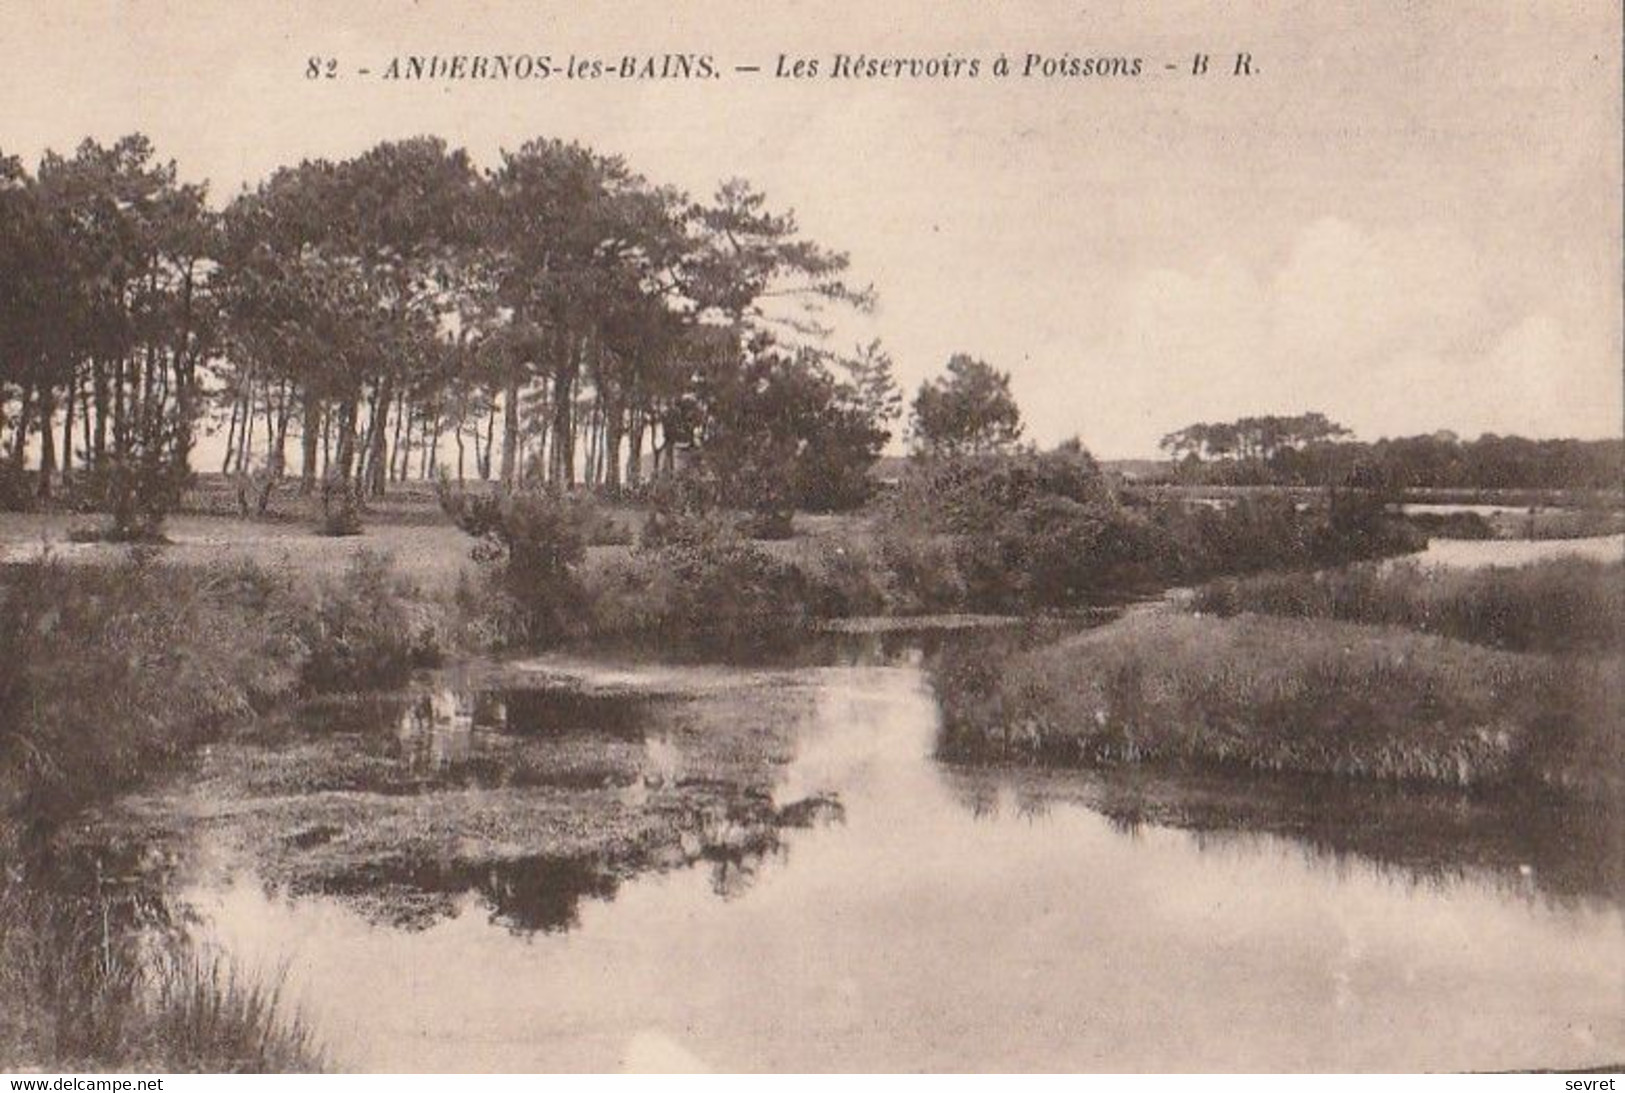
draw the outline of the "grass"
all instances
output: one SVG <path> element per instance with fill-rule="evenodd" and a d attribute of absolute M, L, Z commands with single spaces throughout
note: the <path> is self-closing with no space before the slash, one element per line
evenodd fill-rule
<path fill-rule="evenodd" d="M 1612 563 L 1569 556 L 1518 567 L 1454 570 L 1403 563 L 1382 567 L 1358 566 L 1316 573 L 1282 573 L 1218 581 L 1198 589 L 1193 605 L 1200 612 L 1226 616 L 1247 612 L 1302 618 L 1323 618 L 1395 626 L 1501 649 L 1543 652 L 1594 652 L 1625 647 L 1625 561 Z"/>
<path fill-rule="evenodd" d="M 173 931 L 134 932 L 130 900 L 104 891 L 64 888 L 13 877 L 0 886 L 0 990 L 14 1002 L 0 1018 L 0 1069 L 99 1070 L 185 1072 L 308 1072 L 324 1069 L 324 1055 L 297 1012 L 282 1001 L 280 976 L 263 980 Z"/>
<path fill-rule="evenodd" d="M 17 816 L 46 827 L 87 803 L 112 795 L 212 737 L 222 725 L 304 692 L 397 685 L 416 667 L 432 663 L 440 647 L 435 618 L 383 558 L 361 554 L 343 575 L 301 585 L 290 574 L 242 564 L 212 573 L 176 567 L 140 550 L 115 566 L 69 566 L 46 560 L 0 571 L 0 819 Z"/>
<path fill-rule="evenodd" d="M 1578 509 L 1549 509 L 1522 512 L 1510 511 L 1493 514 L 1487 520 L 1497 537 L 1542 540 L 1586 538 L 1615 534 L 1625 531 L 1625 511 L 1592 508 Z"/>
<path fill-rule="evenodd" d="M 246 973 L 221 954 L 188 946 L 161 959 L 151 974 L 153 995 L 146 1017 L 147 1032 L 167 1069 L 209 1073 L 303 1073 L 324 1070 L 323 1054 L 300 1016 L 283 1004 L 281 975 L 267 981 Z"/>
<path fill-rule="evenodd" d="M 1567 660 L 1510 653 L 1401 629 L 1326 620 L 1243 616 L 1225 619 L 1148 612 L 1034 652 L 1016 654 L 1001 663 L 945 661 L 934 676 L 945 717 L 942 750 L 948 758 L 1100 765 L 1139 763 L 1281 772 L 1463 787 L 1543 785 L 1592 798 L 1625 788 L 1625 760 L 1617 714 L 1625 689 L 1619 659 Z"/>

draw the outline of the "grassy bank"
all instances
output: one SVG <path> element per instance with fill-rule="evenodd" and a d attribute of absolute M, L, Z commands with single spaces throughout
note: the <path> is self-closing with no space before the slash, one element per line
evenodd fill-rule
<path fill-rule="evenodd" d="M 251 975 L 220 954 L 170 932 L 131 933 L 129 900 L 96 888 L 61 890 L 11 877 L 0 889 L 0 989 L 13 1001 L 0 1016 L 0 1069 L 285 1073 L 323 1070 L 323 1054 L 297 1013 L 282 1001 L 279 980 Z"/>
<path fill-rule="evenodd" d="M 228 722 L 304 692 L 397 684 L 415 667 L 434 661 L 441 642 L 436 614 L 382 558 L 363 554 L 341 576 L 301 582 L 291 572 L 241 564 L 213 574 L 164 564 L 152 552 L 136 551 L 114 566 L 66 566 L 48 560 L 0 570 L 0 816 L 44 828 L 90 801 L 109 796 L 166 762 L 186 754 Z"/>
<path fill-rule="evenodd" d="M 1625 786 L 1625 753 L 1617 720 L 1625 689 L 1618 658 L 1557 658 L 1511 653 L 1393 627 L 1324 620 L 1243 616 L 1227 619 L 1146 613 L 1002 663 L 945 661 L 934 676 L 944 709 L 943 753 L 953 759 L 1099 765 L 1138 763 L 1296 773 L 1468 787 L 1541 786 L 1598 799 Z"/>
<path fill-rule="evenodd" d="M 0 1068 L 44 1066 L 54 1069 L 269 1070 L 312 1069 L 321 1061 L 297 1019 L 280 1006 L 274 986 L 193 945 L 156 907 L 119 890 L 124 869 L 97 862 L 87 875 L 69 876 L 56 866 L 64 822 L 195 751 L 235 721 L 300 694 L 397 682 L 438 649 L 432 612 L 383 560 L 363 555 L 341 576 L 300 583 L 289 573 L 244 564 L 215 573 L 164 564 L 140 550 L 115 566 L 69 566 L 47 561 L 0 570 L 0 853 L 9 865 L 0 883 L 0 995 L 29 1001 L 0 1022 Z"/>
<path fill-rule="evenodd" d="M 1322 618 L 1394 626 L 1502 649 L 1543 652 L 1600 651 L 1625 647 L 1625 562 L 1608 563 L 1582 558 L 1559 558 L 1515 568 L 1449 570 L 1401 563 L 1382 568 L 1363 566 L 1313 573 L 1279 573 L 1217 581 L 1198 589 L 1192 605 L 1203 613 L 1230 616 L 1246 612 L 1301 618 Z"/>

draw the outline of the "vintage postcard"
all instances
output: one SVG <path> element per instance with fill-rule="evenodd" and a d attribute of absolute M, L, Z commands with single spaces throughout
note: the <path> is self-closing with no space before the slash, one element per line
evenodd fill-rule
<path fill-rule="evenodd" d="M 711 1072 L 1460 1072 L 1615 1069 L 1625 1065 L 1625 434 L 1622 424 L 1622 11 L 1610 0 L 1131 2 L 495 0 L 7 0 L 0 27 L 0 1070 L 33 1074 Z"/>

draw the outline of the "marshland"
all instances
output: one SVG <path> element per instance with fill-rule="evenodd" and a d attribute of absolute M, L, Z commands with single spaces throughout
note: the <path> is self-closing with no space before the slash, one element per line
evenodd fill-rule
<path fill-rule="evenodd" d="M 0 993 L 0 1066 L 116 1070 L 1504 1069 L 1593 1066 L 1625 1059 L 1621 789 L 1625 789 L 1624 443 L 1441 433 L 1361 442 L 1323 412 L 1257 415 L 1168 433 L 1164 460 L 1098 461 L 1083 440 L 1032 443 L 1007 372 L 962 352 L 905 398 L 883 345 L 832 348 L 821 309 L 871 309 L 875 295 L 758 191 L 737 181 L 696 202 L 580 145 L 532 141 L 487 171 L 436 139 L 384 143 L 355 159 L 290 166 L 218 209 L 137 137 L 5 169 L 0 396 L 0 842 Z"/>

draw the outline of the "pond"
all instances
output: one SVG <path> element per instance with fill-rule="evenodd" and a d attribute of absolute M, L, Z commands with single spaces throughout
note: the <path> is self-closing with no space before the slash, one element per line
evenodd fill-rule
<path fill-rule="evenodd" d="M 926 666 L 934 642 L 992 640 L 968 632 L 927 640 L 905 633 L 844 635 L 750 665 L 685 664 L 633 656 L 543 657 L 446 676 L 421 694 L 314 708 L 214 752 L 162 793 L 128 800 L 106 829 L 170 831 L 162 876 L 190 928 L 249 967 L 278 973 L 338 1067 L 388 1071 L 691 1070 L 1434 1070 L 1593 1066 L 1625 1058 L 1625 902 L 1618 830 L 1593 818 L 1502 802 L 1284 782 L 956 768 L 933 759 L 939 717 Z"/>

